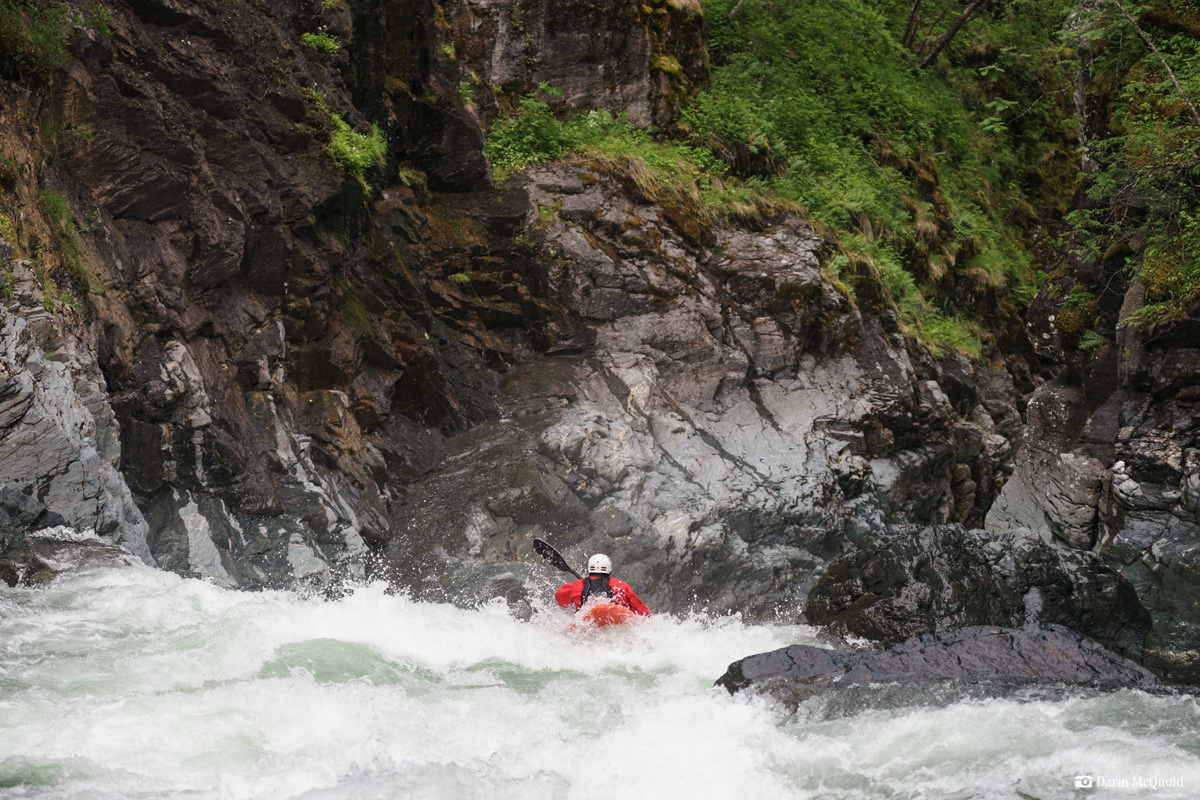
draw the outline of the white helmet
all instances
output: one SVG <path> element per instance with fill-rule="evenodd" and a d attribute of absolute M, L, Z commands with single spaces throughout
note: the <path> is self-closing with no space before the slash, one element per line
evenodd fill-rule
<path fill-rule="evenodd" d="M 587 566 L 587 572 L 590 574 L 598 573 L 611 574 L 612 570 L 612 563 L 609 557 L 603 554 L 595 554 L 589 560 Z"/>

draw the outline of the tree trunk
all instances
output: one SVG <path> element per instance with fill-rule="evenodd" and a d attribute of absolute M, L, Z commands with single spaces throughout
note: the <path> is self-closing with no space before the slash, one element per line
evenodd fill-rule
<path fill-rule="evenodd" d="M 911 10 L 907 27 L 900 44 L 907 49 L 912 50 L 914 45 L 919 21 L 919 13 L 923 0 L 915 0 Z"/>

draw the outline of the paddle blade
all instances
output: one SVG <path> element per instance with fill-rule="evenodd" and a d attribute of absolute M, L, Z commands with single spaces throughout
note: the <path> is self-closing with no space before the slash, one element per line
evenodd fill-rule
<path fill-rule="evenodd" d="M 553 566 L 563 571 L 571 573 L 577 578 L 582 578 L 575 570 L 571 568 L 559 552 L 548 543 L 543 540 L 535 538 L 533 541 L 534 550 L 548 562 Z"/>

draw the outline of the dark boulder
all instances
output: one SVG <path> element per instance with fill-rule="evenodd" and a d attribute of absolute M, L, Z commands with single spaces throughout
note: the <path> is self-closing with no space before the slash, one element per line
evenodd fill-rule
<path fill-rule="evenodd" d="M 50 511 L 40 502 L 27 494 L 7 485 L 0 485 L 0 531 L 7 533 L 48 527 L 65 524 L 65 520 L 58 514 Z"/>
<path fill-rule="evenodd" d="M 809 622 L 845 635 L 862 637 L 887 647 L 926 633 L 943 633 L 967 626 L 991 625 L 1013 627 L 1034 623 L 1054 623 L 1076 630 L 1119 653 L 1140 662 L 1151 622 L 1131 583 L 1090 552 L 1056 547 L 1032 532 L 1020 529 L 994 534 L 953 525 L 926 527 L 895 525 L 861 539 L 855 551 L 835 561 L 811 592 L 805 614 Z"/>
<path fill-rule="evenodd" d="M 851 653 L 805 645 L 795 645 L 735 661 L 716 683 L 732 693 L 751 688 L 768 694 L 793 709 L 810 698 L 829 693 L 887 685 L 897 695 L 896 686 L 953 684 L 974 696 L 999 696 L 1038 686 L 1062 686 L 1112 689 L 1128 687 L 1151 688 L 1159 685 L 1154 675 L 1144 668 L 1063 627 L 1054 625 L 1036 628 L 1012 629 L 989 627 L 970 627 L 943 634 L 925 634 L 888 649 Z"/>
<path fill-rule="evenodd" d="M 85 563 L 132 563 L 133 557 L 123 549 L 103 541 L 90 530 L 81 532 L 66 526 L 63 518 L 29 495 L 6 485 L 0 485 L 0 582 L 11 587 L 37 585 L 47 582 L 59 573 Z"/>
<path fill-rule="evenodd" d="M 6 485 L 0 485 L 0 581 L 10 586 L 41 582 L 53 574 L 50 566 L 37 552 L 25 534 L 31 529 L 63 524 L 63 519 L 58 515 L 47 510 L 43 504 L 26 494 Z"/>

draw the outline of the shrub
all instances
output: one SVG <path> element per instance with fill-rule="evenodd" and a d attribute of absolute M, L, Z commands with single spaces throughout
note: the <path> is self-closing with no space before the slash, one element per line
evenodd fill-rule
<path fill-rule="evenodd" d="M 948 316 L 932 311 L 922 321 L 920 327 L 920 339 L 933 346 L 934 354 L 941 357 L 940 348 L 952 348 L 976 358 L 981 356 L 981 346 L 976 326 L 953 316 Z"/>
<path fill-rule="evenodd" d="M 336 38 L 322 30 L 316 33 L 304 33 L 301 37 L 305 44 L 310 48 L 318 52 L 328 55 L 335 55 L 341 50 L 341 42 Z"/>
<path fill-rule="evenodd" d="M 373 125 L 370 135 L 357 134 L 338 114 L 330 114 L 334 130 L 327 150 L 333 159 L 343 167 L 347 173 L 360 181 L 365 189 L 370 189 L 365 176 L 370 169 L 383 165 L 386 158 L 387 146 L 382 132 L 377 125 Z"/>
<path fill-rule="evenodd" d="M 39 194 L 42 208 L 57 240 L 64 263 L 70 267 L 78 284 L 87 291 L 99 294 L 104 294 L 104 287 L 84 263 L 82 246 L 79 240 L 77 225 L 67 199 L 53 189 L 44 189 Z"/>
<path fill-rule="evenodd" d="M 68 9 L 65 3 L 59 2 L 40 3 L 35 0 L 4 0 L 0 5 L 0 44 L 8 57 L 27 67 L 37 70 L 59 67 L 67 59 L 67 21 Z"/>
<path fill-rule="evenodd" d="M 561 157 L 569 149 L 568 138 L 565 127 L 553 114 L 548 104 L 537 99 L 536 95 L 531 94 L 521 99 L 517 113 L 511 117 L 496 123 L 492 128 L 487 138 L 485 150 L 498 180 L 534 161 L 551 160 Z"/>
<path fill-rule="evenodd" d="M 566 122 L 559 120 L 546 102 L 532 94 L 522 98 L 515 116 L 497 122 L 489 133 L 485 148 L 498 181 L 530 163 L 563 158 L 573 152 L 584 152 L 598 166 L 622 175 L 649 201 L 687 204 L 708 218 L 746 216 L 783 210 L 799 211 L 768 187 L 752 186 L 730 177 L 724 164 L 706 148 L 681 142 L 657 141 L 651 133 L 635 128 L 623 115 L 616 117 L 603 109 L 579 113 Z M 545 85 L 539 91 L 552 97 L 559 93 Z"/>

